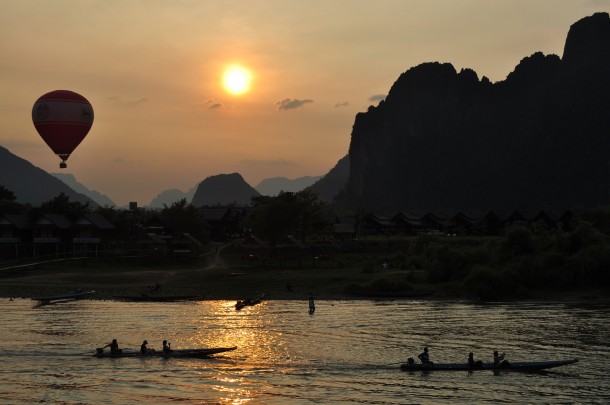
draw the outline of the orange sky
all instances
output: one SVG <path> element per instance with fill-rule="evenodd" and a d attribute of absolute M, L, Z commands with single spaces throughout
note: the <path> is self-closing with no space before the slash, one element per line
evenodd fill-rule
<path fill-rule="evenodd" d="M 31 122 L 32 104 L 44 93 L 58 89 L 77 91 L 92 103 L 96 117 L 90 133 L 69 159 L 67 171 L 83 184 L 109 196 L 119 206 L 134 200 L 145 206 L 160 192 L 173 187 L 186 191 L 210 175 L 238 172 L 253 186 L 268 177 L 293 177 L 325 175 L 348 150 L 355 115 L 378 103 L 401 73 L 413 66 L 430 61 L 451 62 L 457 69 L 470 68 L 494 81 L 503 80 L 521 59 L 537 51 L 561 55 L 570 24 L 597 11 L 610 11 L 610 2 L 598 0 L 513 0 L 366 0 L 258 1 L 65 0 L 1 0 L 0 11 L 0 145 L 46 171 L 58 172 L 59 159 L 46 147 Z M 223 70 L 234 62 L 248 68 L 252 75 L 251 90 L 241 96 L 231 95 L 222 87 Z"/>

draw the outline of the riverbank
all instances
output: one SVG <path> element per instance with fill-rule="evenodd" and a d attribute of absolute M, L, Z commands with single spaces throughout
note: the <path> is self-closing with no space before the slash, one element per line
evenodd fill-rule
<path fill-rule="evenodd" d="M 160 297 L 179 296 L 197 300 L 238 300 L 264 293 L 267 300 L 285 300 L 306 299 L 312 293 L 316 299 L 352 300 L 365 299 L 395 299 L 460 300 L 480 301 L 479 297 L 468 296 L 458 283 L 435 284 L 418 282 L 418 272 L 391 268 L 364 271 L 360 268 L 347 267 L 287 268 L 283 269 L 238 265 L 196 263 L 179 265 L 120 265 L 94 260 L 78 261 L 56 261 L 16 267 L 0 267 L 0 298 L 26 298 L 55 295 L 78 290 L 95 290 L 96 294 L 88 298 L 97 299 L 119 299 L 123 297 L 141 297 L 145 295 Z M 610 301 L 608 292 L 601 290 L 578 290 L 574 291 L 529 291 L 513 299 L 544 301 Z M 404 280 L 412 280 L 406 285 Z"/>

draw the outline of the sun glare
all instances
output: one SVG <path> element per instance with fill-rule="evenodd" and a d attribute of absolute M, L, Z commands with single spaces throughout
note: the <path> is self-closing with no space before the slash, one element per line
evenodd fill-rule
<path fill-rule="evenodd" d="M 226 91 L 234 95 L 240 95 L 246 93 L 250 88 L 250 83 L 252 78 L 251 74 L 248 69 L 238 65 L 231 65 L 225 70 L 222 81 L 224 87 Z"/>

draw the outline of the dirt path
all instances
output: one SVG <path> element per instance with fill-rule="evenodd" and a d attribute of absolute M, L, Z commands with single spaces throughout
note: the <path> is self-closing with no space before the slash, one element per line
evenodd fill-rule
<path fill-rule="evenodd" d="M 214 261 L 210 264 L 204 268 L 203 267 L 202 271 L 219 268 L 224 268 L 228 267 L 227 263 L 220 257 L 221 251 L 227 247 L 231 246 L 231 243 L 227 243 L 218 247 L 217 248 L 214 255 Z"/>

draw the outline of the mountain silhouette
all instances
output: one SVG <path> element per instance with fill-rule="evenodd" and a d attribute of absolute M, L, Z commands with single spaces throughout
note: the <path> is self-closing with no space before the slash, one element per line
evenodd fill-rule
<path fill-rule="evenodd" d="M 310 186 L 323 177 L 321 176 L 303 176 L 292 180 L 285 177 L 275 177 L 262 180 L 258 185 L 254 187 L 261 195 L 276 196 L 282 191 L 287 192 L 298 192 Z"/>
<path fill-rule="evenodd" d="M 348 181 L 350 169 L 349 156 L 348 154 L 338 161 L 336 165 L 325 175 L 315 183 L 306 189 L 317 193 L 320 200 L 326 202 L 331 203 L 333 200 L 346 185 Z"/>
<path fill-rule="evenodd" d="M 148 207 L 153 208 L 161 208 L 165 205 L 169 206 L 173 203 L 177 202 L 183 199 L 190 201 L 192 200 L 196 190 L 196 186 L 186 192 L 176 189 L 171 189 L 165 190 L 158 194 L 148 205 Z"/>
<path fill-rule="evenodd" d="M 246 182 L 240 174 L 236 173 L 230 174 L 221 174 L 208 177 L 199 184 L 192 199 L 191 204 L 197 207 L 217 205 L 250 205 L 251 197 L 261 195 Z"/>
<path fill-rule="evenodd" d="M 346 187 L 335 200 L 338 207 L 389 213 L 399 212 L 445 212 L 503 210 L 555 210 L 576 209 L 608 203 L 610 194 L 610 21 L 608 13 L 596 13 L 577 22 L 570 27 L 562 57 L 537 52 L 521 60 L 504 81 L 492 83 L 469 68 L 457 72 L 450 63 L 425 63 L 405 71 L 392 86 L 385 100 L 356 116 L 349 148 L 350 172 Z"/>
<path fill-rule="evenodd" d="M 79 193 L 75 191 L 62 181 L 43 170 L 33 165 L 27 161 L 13 154 L 7 149 L 0 146 L 0 184 L 15 194 L 17 203 L 26 203 L 36 206 L 48 201 L 63 193 L 72 201 L 76 201 L 82 203 L 89 203 L 91 207 L 95 207 L 99 205 L 92 199 L 83 194 Z"/>
<path fill-rule="evenodd" d="M 75 191 L 79 193 L 83 194 L 88 197 L 95 201 L 98 205 L 111 207 L 116 205 L 110 198 L 103 194 L 102 194 L 95 190 L 91 190 L 81 183 L 77 181 L 73 174 L 67 173 L 49 173 L 53 176 L 59 179 L 66 184 Z"/>

